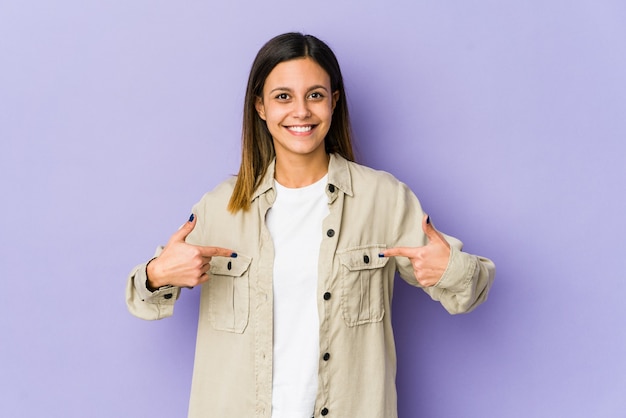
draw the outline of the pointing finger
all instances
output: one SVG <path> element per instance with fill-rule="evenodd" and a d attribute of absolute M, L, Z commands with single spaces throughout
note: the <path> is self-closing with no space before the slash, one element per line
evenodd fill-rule
<path fill-rule="evenodd" d="M 396 256 L 411 257 L 413 256 L 415 252 L 415 248 L 403 247 L 394 247 L 396 248 L 392 248 L 384 250 L 379 253 L 379 257 L 392 257 Z"/>
<path fill-rule="evenodd" d="M 237 257 L 237 253 L 232 250 L 219 247 L 208 247 L 196 247 L 199 249 L 200 253 L 203 257 L 212 257 L 217 256 L 235 258 Z"/>

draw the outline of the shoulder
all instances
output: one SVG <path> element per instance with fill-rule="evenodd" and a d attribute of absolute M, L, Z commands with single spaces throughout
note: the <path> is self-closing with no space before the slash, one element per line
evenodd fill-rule
<path fill-rule="evenodd" d="M 364 188 L 369 189 L 393 191 L 398 191 L 406 188 L 406 185 L 400 181 L 392 174 L 383 170 L 379 170 L 354 162 L 348 162 L 348 166 L 350 171 L 353 187 L 357 190 Z"/>
<path fill-rule="evenodd" d="M 187 238 L 187 242 L 197 245 L 216 245 L 224 247 L 232 246 L 232 243 L 229 244 L 215 240 L 223 238 L 224 234 L 231 235 L 224 232 L 224 230 L 233 230 L 232 226 L 237 223 L 237 218 L 228 211 L 228 204 L 235 182 L 235 178 L 229 178 L 216 186 L 214 189 L 204 194 L 198 203 L 195 204 L 192 210 L 197 216 L 197 225 Z"/>
<path fill-rule="evenodd" d="M 204 194 L 200 200 L 199 205 L 210 204 L 215 207 L 221 207 L 223 202 L 224 209 L 229 201 L 233 191 L 236 180 L 234 176 L 227 179 L 219 184 L 212 190 Z"/>

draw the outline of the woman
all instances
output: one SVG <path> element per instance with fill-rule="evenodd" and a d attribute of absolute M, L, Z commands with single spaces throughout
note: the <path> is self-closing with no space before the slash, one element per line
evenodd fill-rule
<path fill-rule="evenodd" d="M 239 174 L 203 197 L 186 224 L 173 235 L 157 257 L 135 268 L 128 279 L 127 301 L 130 312 L 143 319 L 160 319 L 171 315 L 181 287 L 202 286 L 196 353 L 189 417 L 247 417 L 396 417 L 395 350 L 390 315 L 395 271 L 410 284 L 420 287 L 452 313 L 468 312 L 485 300 L 496 269 L 491 261 L 461 252 L 462 243 L 435 230 L 411 190 L 388 174 L 353 163 L 350 123 L 342 77 L 336 58 L 328 46 L 313 36 L 289 33 L 275 37 L 260 49 L 252 67 L 245 97 L 242 161 Z"/>

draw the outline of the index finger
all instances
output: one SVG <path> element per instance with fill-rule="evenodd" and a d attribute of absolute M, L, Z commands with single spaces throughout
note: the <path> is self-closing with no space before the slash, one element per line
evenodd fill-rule
<path fill-rule="evenodd" d="M 406 247 L 394 247 L 396 248 L 392 248 L 384 250 L 379 253 L 379 257 L 391 257 L 398 256 L 409 257 L 413 256 L 414 252 L 414 248 Z"/>
<path fill-rule="evenodd" d="M 237 253 L 232 250 L 219 247 L 214 247 L 204 246 L 202 247 L 198 247 L 202 256 L 205 257 L 221 256 L 224 257 L 237 258 Z"/>

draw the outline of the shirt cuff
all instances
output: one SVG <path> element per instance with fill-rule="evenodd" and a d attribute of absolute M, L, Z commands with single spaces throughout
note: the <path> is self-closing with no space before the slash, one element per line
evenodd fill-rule
<path fill-rule="evenodd" d="M 170 305 L 173 305 L 178 298 L 180 292 L 180 288 L 170 285 L 161 287 L 153 292 L 147 288 L 147 280 L 146 267 L 147 263 L 143 263 L 137 270 L 134 276 L 134 286 L 141 300 L 147 303 Z"/>
<path fill-rule="evenodd" d="M 438 288 L 447 290 L 454 293 L 459 293 L 464 291 L 470 284 L 477 267 L 477 261 L 475 256 L 463 252 L 451 245 L 450 258 L 447 267 L 439 281 L 434 286 Z"/>

